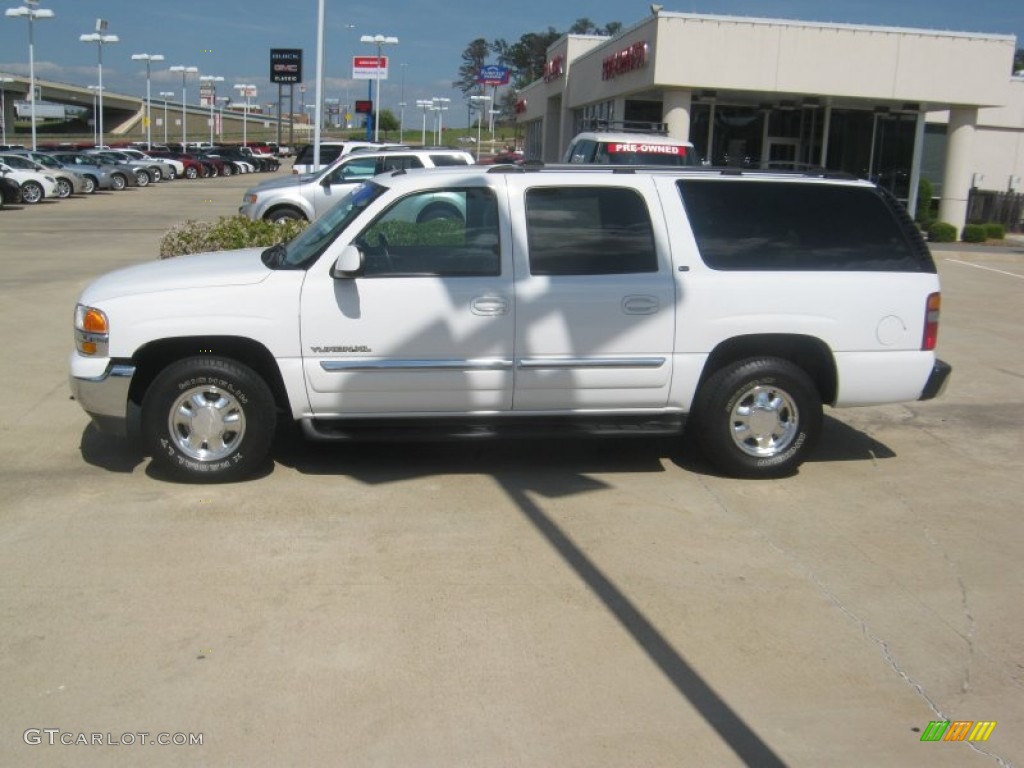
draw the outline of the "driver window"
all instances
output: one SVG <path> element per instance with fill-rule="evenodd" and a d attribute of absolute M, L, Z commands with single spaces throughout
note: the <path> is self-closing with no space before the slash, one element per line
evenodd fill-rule
<path fill-rule="evenodd" d="M 364 277 L 428 276 L 446 277 L 494 276 L 500 274 L 500 257 L 497 201 L 493 190 L 481 188 L 465 188 L 425 191 L 410 195 L 398 201 L 374 221 L 354 242 L 364 254 Z"/>

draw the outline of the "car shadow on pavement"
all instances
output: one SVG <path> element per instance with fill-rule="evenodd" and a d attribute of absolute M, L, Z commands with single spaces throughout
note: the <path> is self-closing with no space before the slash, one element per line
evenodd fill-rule
<path fill-rule="evenodd" d="M 131 474 L 146 458 L 138 445 L 137 440 L 120 438 L 102 433 L 90 422 L 83 431 L 80 442 L 80 451 L 85 463 L 116 473 Z"/>

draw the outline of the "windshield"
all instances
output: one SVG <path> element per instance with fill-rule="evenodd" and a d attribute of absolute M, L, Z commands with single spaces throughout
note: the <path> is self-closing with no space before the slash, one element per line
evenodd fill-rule
<path fill-rule="evenodd" d="M 360 213 L 386 192 L 387 188 L 373 182 L 366 182 L 355 187 L 345 195 L 333 206 L 294 239 L 283 245 L 284 253 L 279 250 L 268 264 L 268 255 L 270 248 L 264 255 L 264 262 L 272 268 L 291 269 L 303 269 L 313 263 L 335 239 Z"/>

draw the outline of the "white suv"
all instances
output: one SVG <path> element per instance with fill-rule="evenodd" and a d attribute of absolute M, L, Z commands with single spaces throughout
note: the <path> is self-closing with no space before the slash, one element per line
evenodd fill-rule
<path fill-rule="evenodd" d="M 292 174 L 299 175 L 317 171 L 330 165 L 340 158 L 358 149 L 379 149 L 389 146 L 397 146 L 393 144 L 353 140 L 341 142 L 337 141 L 322 141 L 320 145 L 320 165 L 314 165 L 314 144 L 305 145 L 300 149 L 293 162 Z"/>
<path fill-rule="evenodd" d="M 939 317 L 939 279 L 929 250 L 900 204 L 868 182 L 820 176 L 711 169 L 532 168 L 502 165 L 393 172 L 351 187 L 331 209 L 285 245 L 151 261 L 100 278 L 84 290 L 77 305 L 70 368 L 72 393 L 100 429 L 126 434 L 131 404 L 140 406 L 143 444 L 157 467 L 180 480 L 235 480 L 257 471 L 267 461 L 279 414 L 300 423 L 307 436 L 323 440 L 483 437 L 505 434 L 627 436 L 690 433 L 719 471 L 742 477 L 771 478 L 791 474 L 807 458 L 822 431 L 823 405 L 845 407 L 930 399 L 941 392 L 951 367 L 935 358 Z M 419 215 L 440 196 L 459 200 L 459 217 L 436 218 Z"/>
<path fill-rule="evenodd" d="M 574 137 L 563 158 L 563 162 L 573 164 L 650 165 L 677 167 L 696 166 L 701 164 L 692 143 L 668 138 L 663 124 L 655 124 L 647 131 L 627 130 L 633 126 L 627 123 L 602 123 L 597 129 L 583 132 Z"/>
<path fill-rule="evenodd" d="M 430 149 L 411 149 L 403 147 L 384 149 L 359 148 L 343 156 L 328 168 L 315 173 L 272 179 L 246 190 L 239 213 L 253 220 L 277 221 L 291 219 L 313 221 L 340 199 L 352 186 L 381 173 L 392 171 L 451 166 L 466 166 L 474 163 L 473 155 L 463 150 L 442 148 Z M 440 202 L 432 210 L 441 211 Z"/>

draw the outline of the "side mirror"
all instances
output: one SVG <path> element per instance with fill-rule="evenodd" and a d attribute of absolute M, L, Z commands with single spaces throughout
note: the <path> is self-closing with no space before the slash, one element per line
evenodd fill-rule
<path fill-rule="evenodd" d="M 351 244 L 344 247 L 341 253 L 334 264 L 332 271 L 332 277 L 339 279 L 350 279 L 360 276 L 364 270 L 364 256 L 361 250 L 356 246 Z"/>

